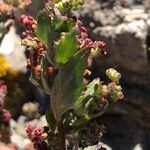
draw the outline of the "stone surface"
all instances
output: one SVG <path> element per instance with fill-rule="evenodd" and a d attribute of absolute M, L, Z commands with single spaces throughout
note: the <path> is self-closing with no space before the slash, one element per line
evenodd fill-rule
<path fill-rule="evenodd" d="M 147 11 L 149 12 L 150 10 L 150 1 L 148 0 L 144 0 L 144 4 Z"/>

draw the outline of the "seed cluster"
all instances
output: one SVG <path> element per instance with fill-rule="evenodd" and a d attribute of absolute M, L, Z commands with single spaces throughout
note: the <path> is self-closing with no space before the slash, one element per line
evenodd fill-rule
<path fill-rule="evenodd" d="M 34 71 L 34 72 L 37 76 L 40 75 L 40 74 L 42 70 L 41 64 L 41 60 L 45 57 L 46 57 L 46 48 L 43 43 L 39 41 L 39 40 L 36 36 L 35 32 L 36 32 L 37 25 L 37 21 L 31 16 L 22 15 L 20 18 L 20 22 L 25 26 L 26 30 L 26 31 L 22 33 L 23 40 L 22 41 L 22 45 L 26 46 L 27 48 L 28 55 L 27 64 L 27 69 Z M 47 68 L 47 72 L 51 75 L 52 74 L 54 69 L 50 66 Z"/>
<path fill-rule="evenodd" d="M 29 138 L 30 138 L 33 143 L 35 148 L 39 150 L 48 150 L 48 145 L 47 140 L 48 140 L 58 135 L 53 135 L 55 134 L 51 131 L 50 130 L 48 126 L 41 127 L 39 126 L 35 126 L 31 124 L 28 124 L 26 128 L 26 133 L 27 133 Z"/>
<path fill-rule="evenodd" d="M 81 49 L 91 49 L 91 55 L 95 57 L 105 54 L 106 54 L 105 49 L 105 43 L 102 41 L 92 41 L 92 39 L 90 39 L 88 33 L 87 34 L 87 29 L 85 28 L 80 20 L 76 20 L 78 21 L 76 22 L 79 29 L 79 35 L 77 36 L 78 48 Z"/>
<path fill-rule="evenodd" d="M 6 95 L 7 93 L 7 88 L 4 81 L 2 80 L 0 80 L 0 110 L 3 109 Z"/>
<path fill-rule="evenodd" d="M 4 81 L 2 80 L 0 80 L 0 126 L 2 122 L 3 123 L 8 123 L 10 120 L 12 116 L 10 112 L 8 110 L 4 109 L 5 100 L 7 92 L 7 88 Z"/>

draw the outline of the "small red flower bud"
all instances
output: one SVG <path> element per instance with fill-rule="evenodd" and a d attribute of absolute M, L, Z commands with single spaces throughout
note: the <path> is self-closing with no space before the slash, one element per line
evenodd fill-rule
<path fill-rule="evenodd" d="M 12 117 L 11 113 L 8 111 L 4 111 L 6 112 L 3 112 L 2 116 L 1 116 L 3 121 L 5 122 L 9 122 Z"/>
<path fill-rule="evenodd" d="M 47 70 L 49 75 L 51 75 L 53 73 L 54 69 L 52 67 L 48 67 L 48 69 Z"/>
<path fill-rule="evenodd" d="M 32 21 L 34 20 L 32 16 L 28 16 L 28 18 L 31 22 Z"/>
<path fill-rule="evenodd" d="M 21 15 L 23 16 L 20 16 L 19 20 L 22 24 L 23 22 L 23 21 L 26 16 L 25 15 Z"/>
<path fill-rule="evenodd" d="M 42 49 L 40 48 L 44 49 L 44 44 L 42 43 L 38 43 L 38 49 Z"/>
<path fill-rule="evenodd" d="M 40 73 L 41 69 L 41 67 L 42 66 L 38 65 L 34 68 L 35 73 Z"/>
<path fill-rule="evenodd" d="M 77 20 L 77 24 L 79 27 L 82 26 L 82 20 L 81 22 L 78 18 Z"/>
<path fill-rule="evenodd" d="M 26 66 L 27 70 L 31 70 L 32 66 L 31 64 L 27 64 Z"/>
<path fill-rule="evenodd" d="M 33 130 L 33 134 L 35 137 L 39 137 L 40 138 L 44 131 L 45 130 L 41 127 L 37 127 Z"/>
<path fill-rule="evenodd" d="M 106 44 L 102 41 L 98 41 L 98 46 L 100 49 L 104 49 Z"/>
<path fill-rule="evenodd" d="M 81 31 L 79 32 L 87 32 L 87 29 L 85 27 L 81 26 L 79 30 Z"/>
<path fill-rule="evenodd" d="M 26 127 L 26 130 L 27 134 L 32 134 L 32 133 L 35 128 L 36 127 L 30 124 L 29 123 Z"/>
<path fill-rule="evenodd" d="M 86 37 L 87 39 L 88 35 L 86 32 L 82 32 L 81 35 L 81 37 L 85 39 Z"/>
<path fill-rule="evenodd" d="M 105 52 L 103 48 L 101 51 L 100 49 L 100 54 L 103 55 L 107 53 Z"/>

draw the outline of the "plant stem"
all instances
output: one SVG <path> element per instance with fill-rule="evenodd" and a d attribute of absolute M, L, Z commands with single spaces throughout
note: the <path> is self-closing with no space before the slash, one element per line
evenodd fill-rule
<path fill-rule="evenodd" d="M 63 123 L 60 119 L 60 122 L 59 120 L 57 124 L 58 132 L 59 144 L 60 150 L 66 150 L 65 137 L 64 128 Z"/>

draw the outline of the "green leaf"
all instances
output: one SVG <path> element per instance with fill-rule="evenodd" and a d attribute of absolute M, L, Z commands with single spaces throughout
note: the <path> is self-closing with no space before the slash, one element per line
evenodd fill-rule
<path fill-rule="evenodd" d="M 69 32 L 72 31 L 72 30 L 76 25 L 75 21 L 71 19 L 68 19 L 63 25 L 63 29 L 65 32 Z"/>
<path fill-rule="evenodd" d="M 86 86 L 86 89 L 79 98 L 79 100 L 78 98 L 75 104 L 76 108 L 76 109 L 79 114 L 83 116 L 88 120 L 95 118 L 99 116 L 104 113 L 104 112 L 106 108 L 107 107 L 101 108 L 99 108 L 97 103 L 95 102 L 95 98 L 99 98 L 100 99 L 101 97 L 97 95 L 97 90 L 96 92 L 95 87 L 99 86 L 101 83 L 99 78 L 98 78 L 96 79 L 95 79 L 90 83 Z M 93 107 L 93 103 L 95 107 L 94 108 Z M 93 110 L 93 109 L 94 109 L 94 113 Z"/>
<path fill-rule="evenodd" d="M 40 41 L 48 48 L 52 48 L 52 46 L 53 42 L 59 38 L 60 37 L 60 33 L 63 32 L 70 32 L 73 28 L 74 26 L 75 28 L 75 22 L 72 20 L 68 20 L 65 22 L 59 18 L 57 17 L 59 16 L 54 16 L 53 20 L 51 20 L 51 18 L 46 11 L 47 10 L 44 10 L 40 12 L 38 16 L 37 27 L 37 29 L 36 34 Z"/>
<path fill-rule="evenodd" d="M 46 119 L 49 125 L 51 130 L 54 132 L 55 132 L 56 126 L 56 120 L 51 108 L 50 107 L 48 111 L 47 109 L 46 115 Z"/>
<path fill-rule="evenodd" d="M 50 52 L 53 48 L 53 45 L 54 41 L 58 40 L 60 36 L 60 32 L 55 31 L 55 29 L 53 29 L 53 27 L 56 23 L 57 25 L 57 22 L 51 20 L 51 18 L 46 11 L 47 10 L 44 10 L 40 12 L 38 16 L 37 27 L 37 29 L 36 34 L 40 41 L 48 48 L 49 48 Z"/>
<path fill-rule="evenodd" d="M 84 92 L 79 98 L 76 102 L 76 104 L 75 104 L 77 108 L 79 108 L 84 107 L 87 102 L 94 96 L 95 92 L 95 86 L 100 83 L 100 81 L 97 77 L 97 79 L 95 79 L 90 83 L 86 86 L 86 91 L 84 91 Z"/>
<path fill-rule="evenodd" d="M 62 63 L 63 64 L 67 63 L 70 58 L 74 56 L 73 55 L 77 52 L 77 44 L 76 37 L 75 33 L 72 32 L 72 33 L 65 35 L 65 36 L 59 43 L 55 48 L 54 53 L 55 51 L 55 59 L 58 63 Z"/>
<path fill-rule="evenodd" d="M 50 45 L 49 37 L 52 33 L 51 22 L 51 18 L 50 18 L 45 10 L 44 10 L 40 12 L 38 16 L 37 27 L 37 29 L 36 34 L 40 41 L 47 47 L 51 46 Z"/>
<path fill-rule="evenodd" d="M 53 29 L 56 31 L 61 31 L 63 24 L 63 20 L 59 19 L 61 18 L 55 17 L 53 20 L 54 24 L 53 22 Z"/>
<path fill-rule="evenodd" d="M 69 61 L 64 65 L 61 65 L 57 75 L 54 81 L 54 83 L 51 92 L 51 103 L 52 109 L 55 114 L 55 117 L 58 118 L 64 113 L 68 110 L 75 107 L 75 102 L 79 97 L 80 96 L 82 91 L 83 91 L 83 73 L 85 69 L 87 66 L 87 57 L 89 56 L 89 52 L 85 51 L 80 51 Z"/>
<path fill-rule="evenodd" d="M 53 20 L 53 28 L 55 31 L 64 32 L 68 32 L 72 31 L 72 30 L 75 26 L 76 25 L 74 20 L 70 19 L 68 19 L 65 21 L 64 21 L 60 18 L 56 16 L 55 16 Z"/>
<path fill-rule="evenodd" d="M 42 69 L 40 73 L 38 74 L 40 75 L 36 75 L 34 72 L 34 70 L 31 71 L 30 80 L 32 83 L 33 84 L 36 86 L 37 86 L 41 89 L 46 93 L 49 94 L 50 92 L 50 90 L 53 84 L 54 79 L 57 73 L 57 71 L 56 71 L 51 75 L 50 76 L 47 72 L 47 69 L 50 65 L 51 67 L 51 65 L 47 59 L 46 58 L 42 58 L 40 64 Z"/>

